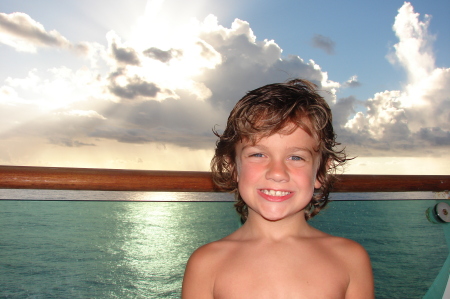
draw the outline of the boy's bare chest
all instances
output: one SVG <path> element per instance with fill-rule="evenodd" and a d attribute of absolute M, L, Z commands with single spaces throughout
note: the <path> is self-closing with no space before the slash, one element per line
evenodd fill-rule
<path fill-rule="evenodd" d="M 231 256 L 220 264 L 214 284 L 214 298 L 288 298 L 292 299 L 299 298 L 344 298 L 348 282 L 348 276 L 343 265 L 339 261 L 324 254 L 306 250 L 302 252 L 286 250 L 268 250 L 243 251 Z"/>

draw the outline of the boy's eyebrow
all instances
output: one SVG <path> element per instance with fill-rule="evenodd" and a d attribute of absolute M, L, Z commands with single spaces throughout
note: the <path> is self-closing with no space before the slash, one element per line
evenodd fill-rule
<path fill-rule="evenodd" d="M 291 147 L 293 148 L 288 148 L 289 151 L 294 153 L 295 152 L 304 152 L 308 154 L 310 155 L 308 156 L 314 157 L 315 155 L 315 151 L 312 149 L 305 147 Z"/>
<path fill-rule="evenodd" d="M 310 153 L 312 156 L 313 152 L 311 149 L 303 147 L 293 147 L 288 149 L 294 152 L 299 151 L 304 151 Z"/>
<path fill-rule="evenodd" d="M 251 144 L 247 144 L 242 147 L 242 151 L 243 151 L 249 148 L 255 148 L 261 150 L 267 150 L 267 147 L 263 145 L 253 144 L 249 143 Z"/>
<path fill-rule="evenodd" d="M 254 144 L 249 143 L 249 144 L 244 145 L 242 148 L 243 150 L 249 148 L 257 148 L 266 149 L 267 147 L 262 145 Z"/>
<path fill-rule="evenodd" d="M 312 155 L 314 154 L 313 150 L 310 149 L 305 147 L 297 147 L 296 146 L 287 148 L 289 152 L 296 152 L 300 151 L 310 153 L 308 154 Z M 262 150 L 267 150 L 267 147 L 263 145 L 255 144 L 256 145 L 248 144 L 244 146 L 243 145 L 242 151 L 248 148 L 254 148 Z"/>

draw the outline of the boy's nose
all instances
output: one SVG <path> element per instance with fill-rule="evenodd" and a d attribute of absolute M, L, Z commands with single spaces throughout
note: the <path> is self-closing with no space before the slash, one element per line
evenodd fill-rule
<path fill-rule="evenodd" d="M 289 180 L 289 175 L 286 168 L 284 161 L 272 161 L 269 165 L 269 166 L 266 173 L 266 179 L 271 180 L 278 182 L 290 181 Z"/>

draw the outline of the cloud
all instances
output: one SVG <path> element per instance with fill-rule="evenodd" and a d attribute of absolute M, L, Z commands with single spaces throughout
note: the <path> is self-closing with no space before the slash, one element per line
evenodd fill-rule
<path fill-rule="evenodd" d="M 435 59 L 432 50 L 432 44 L 436 37 L 428 33 L 428 29 L 431 17 L 425 14 L 423 22 L 419 20 L 419 14 L 414 12 L 413 6 L 410 3 L 406 2 L 399 10 L 394 22 L 393 29 L 400 41 L 394 47 L 395 52 L 391 53 L 388 57 L 391 63 L 398 63 L 406 70 L 410 83 L 416 83 L 423 78 L 428 76 L 435 68 Z"/>
<path fill-rule="evenodd" d="M 68 138 L 62 138 L 50 137 L 49 139 L 49 143 L 52 144 L 67 147 L 76 147 L 91 146 L 95 146 L 95 144 L 89 143 L 85 143 L 77 140 L 73 140 Z"/>
<path fill-rule="evenodd" d="M 71 111 L 57 112 L 62 115 L 72 116 L 76 116 L 92 118 L 97 118 L 102 120 L 106 120 L 106 118 L 98 113 L 98 112 L 91 110 L 85 111 L 87 110 L 69 110 Z"/>
<path fill-rule="evenodd" d="M 331 55 L 335 53 L 335 42 L 330 38 L 319 34 L 315 34 L 311 40 L 311 43 L 313 47 L 324 50 L 327 54 Z"/>
<path fill-rule="evenodd" d="M 141 63 L 140 62 L 136 53 L 133 48 L 119 48 L 114 42 L 112 46 L 113 56 L 118 62 L 127 64 L 132 65 L 138 65 Z"/>
<path fill-rule="evenodd" d="M 13 47 L 18 51 L 35 52 L 37 47 L 56 47 L 61 48 L 68 47 L 70 44 L 68 40 L 55 30 L 47 32 L 42 25 L 34 20 L 26 14 L 18 12 L 9 14 L 0 13 L 0 41 L 3 43 Z"/>
<path fill-rule="evenodd" d="M 178 50 L 172 49 L 166 51 L 159 49 L 155 47 L 152 47 L 147 49 L 142 53 L 147 57 L 155 59 L 165 63 L 169 62 L 170 60 L 177 57 L 182 56 L 183 52 L 182 50 Z"/>
<path fill-rule="evenodd" d="M 333 106 L 332 113 L 333 111 L 333 123 L 337 125 L 338 126 L 341 124 L 346 123 L 348 119 L 356 113 L 355 108 L 355 107 L 357 103 L 358 102 L 356 98 L 352 96 L 344 98 L 340 98 Z"/>
<path fill-rule="evenodd" d="M 281 57 L 281 49 L 273 40 L 258 41 L 247 22 L 236 19 L 229 29 L 220 25 L 214 16 L 208 16 L 203 22 L 192 28 L 192 39 L 185 43 L 183 49 L 163 51 L 156 47 L 148 47 L 143 52 L 124 42 L 113 32 L 107 34 L 108 47 L 94 52 L 92 59 L 105 62 L 110 69 L 101 76 L 96 68 L 73 71 L 64 67 L 48 71 L 51 76 L 44 80 L 44 73 L 36 70 L 31 72 L 26 79 L 10 78 L 3 90 L 21 95 L 31 92 L 33 100 L 26 102 L 25 106 L 53 107 L 52 109 L 36 113 L 32 121 L 22 122 L 8 132 L 8 136 L 24 134 L 38 136 L 47 136 L 49 143 L 69 147 L 99 144 L 100 140 L 114 140 L 128 144 L 167 143 L 192 149 L 211 148 L 216 140 L 211 130 L 217 123 L 222 129 L 231 108 L 247 90 L 276 81 L 280 82 L 292 77 L 305 77 L 313 81 L 327 91 L 326 95 L 330 101 L 335 101 L 335 89 L 340 84 L 328 80 L 327 74 L 313 61 L 304 62 L 299 56 Z"/>
<path fill-rule="evenodd" d="M 365 101 L 352 97 L 340 98 L 336 96 L 339 89 L 358 87 L 360 83 L 356 75 L 341 83 L 330 80 L 327 73 L 313 60 L 305 61 L 298 55 L 282 56 L 282 48 L 274 40 L 258 40 L 247 21 L 235 19 L 229 27 L 220 25 L 216 17 L 212 15 L 183 29 L 183 38 L 174 29 L 174 35 L 165 35 L 162 43 L 144 38 L 137 43 L 132 40 L 123 41 L 114 31 L 107 32 L 106 45 L 87 43 L 80 50 L 89 53 L 90 67 L 85 66 L 75 69 L 56 67 L 45 70 L 31 70 L 25 78 L 8 78 L 0 88 L 0 138 L 4 140 L 15 138 L 31 139 L 41 137 L 50 145 L 69 148 L 104 148 L 104 144 L 136 145 L 161 145 L 161 152 L 168 148 L 210 151 L 214 145 L 215 137 L 210 130 L 217 125 L 219 131 L 224 128 L 229 111 L 247 91 L 269 83 L 285 81 L 292 78 L 304 78 L 316 83 L 333 110 L 334 122 L 340 142 L 358 150 L 358 155 L 372 155 L 394 151 L 396 155 L 410 154 L 414 151 L 449 145 L 450 117 L 450 69 L 436 68 L 431 45 L 433 38 L 427 31 L 429 21 L 421 22 L 409 3 L 405 3 L 399 11 L 393 29 L 399 40 L 389 56 L 390 61 L 403 67 L 409 75 L 404 90 L 382 91 Z M 332 53 L 335 43 L 324 37 L 316 36 L 321 48 Z M 143 22 L 138 31 L 158 31 L 158 27 L 147 28 L 148 22 Z M 36 48 L 44 45 L 30 42 L 31 38 L 22 38 Z M 29 23 L 40 28 L 35 21 L 28 19 Z M 43 34 L 48 34 L 41 25 Z M 57 43 L 47 45 L 57 47 Z"/>
<path fill-rule="evenodd" d="M 212 69 L 205 70 L 203 74 L 197 78 L 206 85 L 212 92 L 211 102 L 228 112 L 234 105 L 247 91 L 269 83 L 286 81 L 287 79 L 296 77 L 307 78 L 315 83 L 328 93 L 323 94 L 331 101 L 335 101 L 335 89 L 340 85 L 328 79 L 327 73 L 322 71 L 319 65 L 311 60 L 307 62 L 297 56 L 292 55 L 286 58 L 281 57 L 281 48 L 272 40 L 258 41 L 251 30 L 249 23 L 238 19 L 228 28 L 218 25 L 217 19 L 213 16 L 209 16 L 204 22 L 200 37 L 205 43 L 209 45 L 223 57 L 222 62 Z"/>
<path fill-rule="evenodd" d="M 431 144 L 439 145 L 443 145 L 447 146 L 450 145 L 450 132 L 438 127 L 434 127 L 430 128 L 421 128 L 418 132 L 414 133 L 416 134 L 418 139 L 427 141 Z"/>
<path fill-rule="evenodd" d="M 119 64 L 140 66 L 140 60 L 137 53 L 134 48 L 128 47 L 123 47 L 118 45 L 119 42 L 120 44 L 120 38 L 118 38 L 114 32 L 109 32 L 107 36 L 107 38 L 109 42 L 109 47 L 111 51 L 112 56 Z"/>
<path fill-rule="evenodd" d="M 154 99 L 161 90 L 156 84 L 151 82 L 147 82 L 145 79 L 141 78 L 136 75 L 132 77 L 127 77 L 123 69 L 115 72 L 110 75 L 110 80 L 111 84 L 108 89 L 115 95 L 119 98 L 124 99 L 132 99 L 143 98 Z"/>
<path fill-rule="evenodd" d="M 358 80 L 357 76 L 355 76 L 357 75 L 353 76 L 343 84 L 343 87 L 355 88 L 361 86 L 361 84 Z"/>
<path fill-rule="evenodd" d="M 80 54 L 86 54 L 89 50 L 89 45 L 83 42 L 75 45 L 70 42 L 56 30 L 46 31 L 43 25 L 35 21 L 27 14 L 19 12 L 8 14 L 0 13 L 0 43 L 13 47 L 16 51 L 36 53 L 38 47 L 45 47 L 69 49 Z"/>
<path fill-rule="evenodd" d="M 448 138 L 450 130 L 450 99 L 448 95 L 450 91 L 450 68 L 436 68 L 432 46 L 434 37 L 428 33 L 430 17 L 425 15 L 424 21 L 420 21 L 419 14 L 415 13 L 411 4 L 406 2 L 399 10 L 393 26 L 394 31 L 400 42 L 393 46 L 393 51 L 389 56 L 389 61 L 401 65 L 409 76 L 404 90 L 379 92 L 363 103 L 367 109 L 367 113 L 359 112 L 344 125 L 346 131 L 352 134 L 354 139 L 370 141 L 370 146 L 376 146 L 387 149 L 399 149 L 418 150 L 429 147 L 448 145 Z"/>

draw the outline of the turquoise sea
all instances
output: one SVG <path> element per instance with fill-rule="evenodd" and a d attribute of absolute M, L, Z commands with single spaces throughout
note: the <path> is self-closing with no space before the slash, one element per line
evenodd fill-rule
<path fill-rule="evenodd" d="M 232 206 L 232 196 L 227 194 L 207 193 L 155 193 L 131 192 L 0 190 L 0 298 L 179 298 L 185 263 L 193 250 L 203 244 L 223 237 L 235 230 L 239 225 L 238 218 Z M 431 193 L 401 193 L 394 196 L 405 200 L 389 201 L 393 194 L 338 194 L 328 208 L 311 221 L 312 225 L 328 233 L 353 239 L 361 243 L 369 251 L 374 269 L 377 298 L 422 298 L 438 273 L 448 254 L 442 226 L 429 223 L 425 216 L 426 209 L 436 203 Z M 345 199 L 361 199 L 355 201 Z"/>

